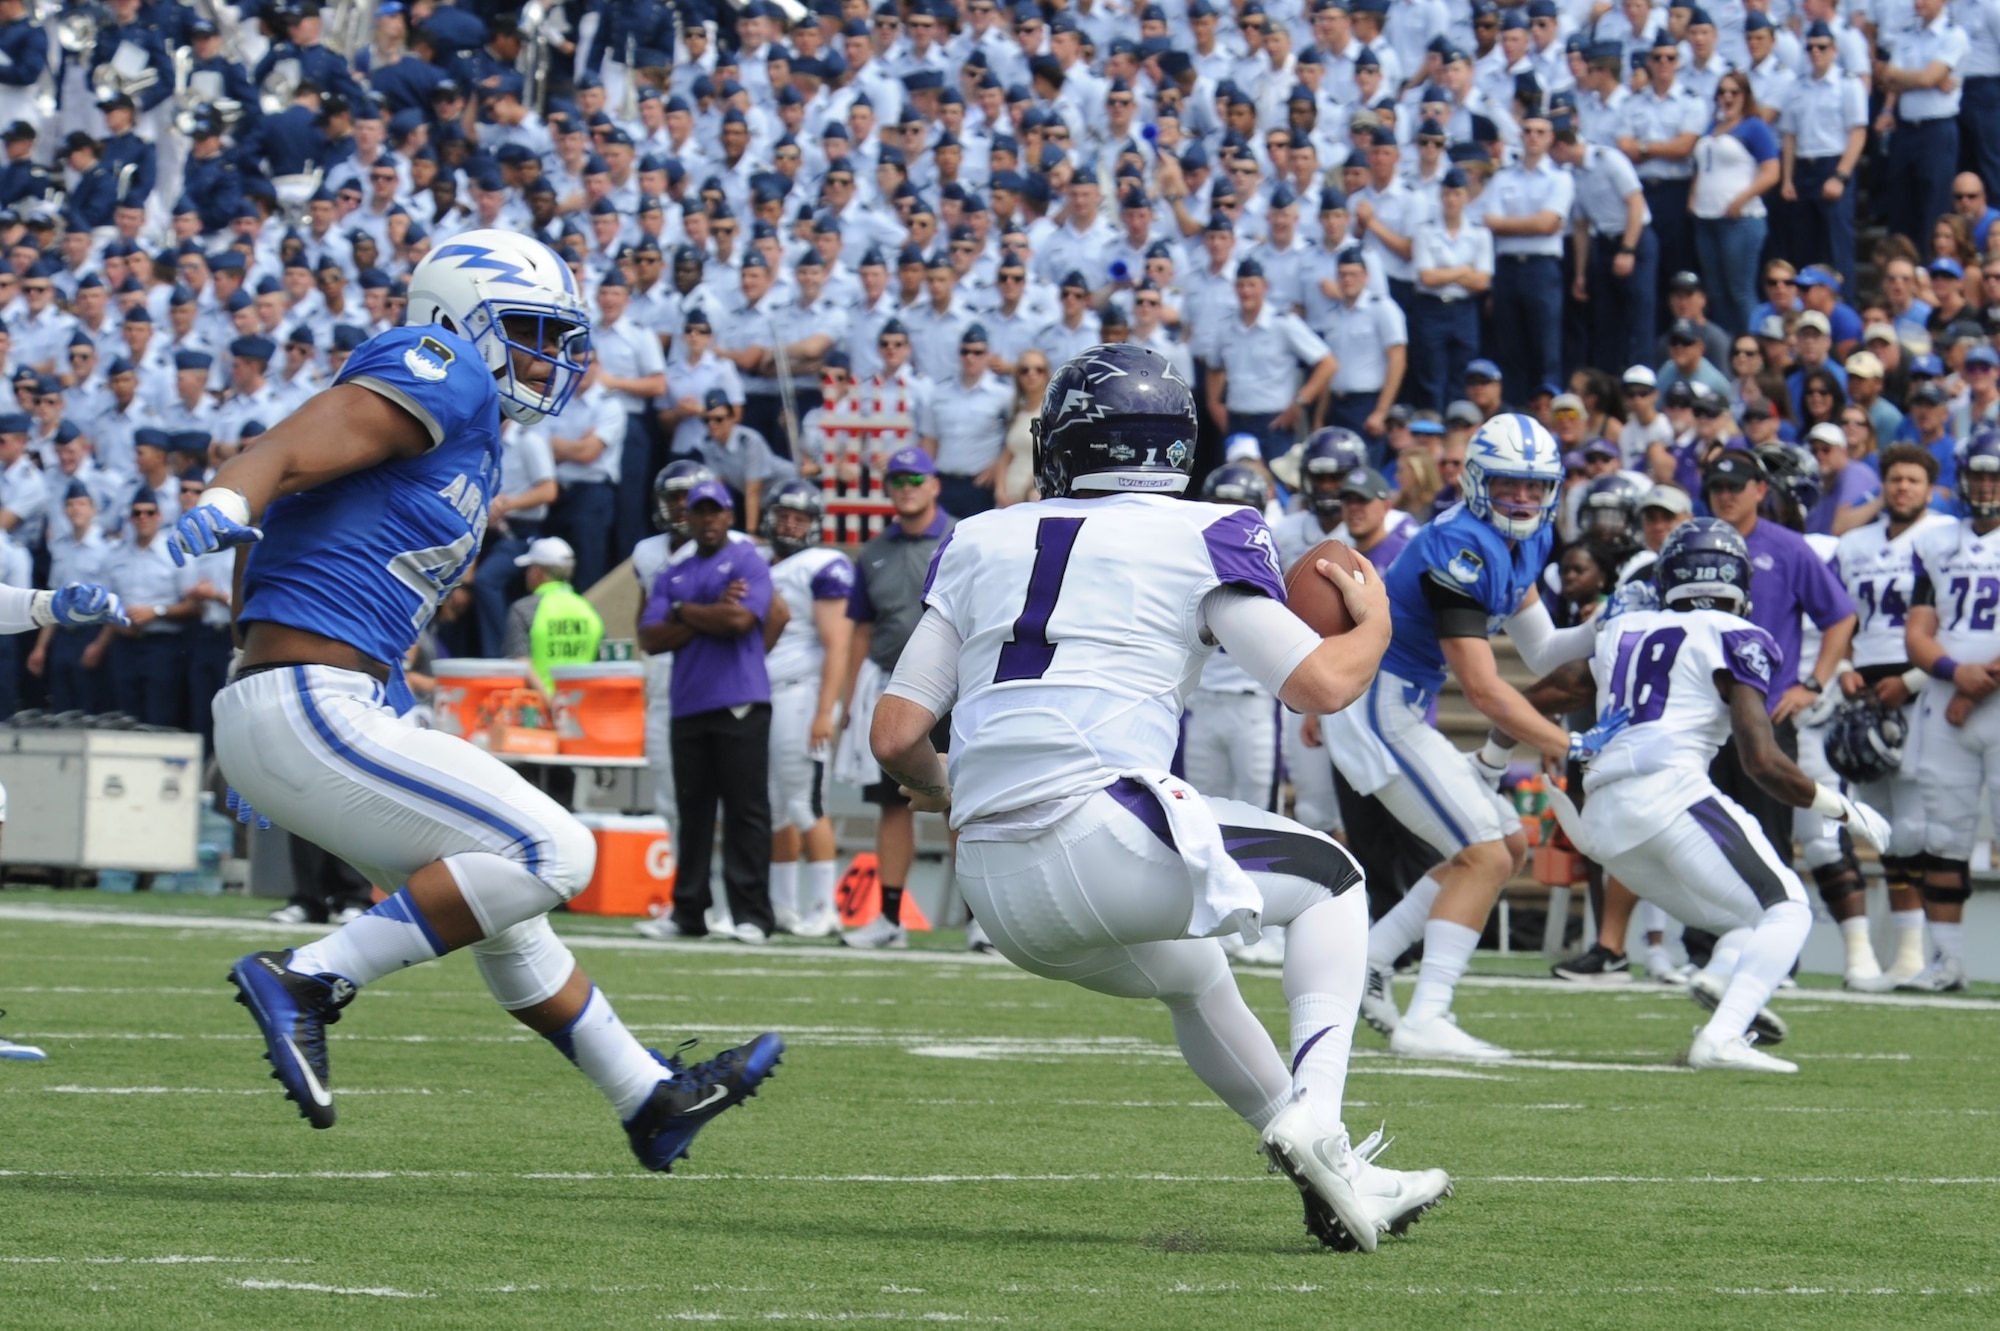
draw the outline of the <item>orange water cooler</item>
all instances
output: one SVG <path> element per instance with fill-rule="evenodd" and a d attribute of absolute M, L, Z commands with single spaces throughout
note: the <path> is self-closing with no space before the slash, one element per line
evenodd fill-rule
<path fill-rule="evenodd" d="M 591 831 L 597 847 L 596 866 L 589 886 L 569 902 L 569 911 L 596 915 L 646 917 L 670 910 L 677 873 L 677 861 L 671 835 L 664 819 L 654 815 L 639 816 L 582 812 L 574 816 Z"/>
<path fill-rule="evenodd" d="M 554 709 L 561 753 L 565 756 L 639 758 L 644 756 L 645 696 L 644 663 L 634 662 L 601 662 L 553 667 L 551 673 Z"/>
<path fill-rule="evenodd" d="M 435 661 L 431 672 L 437 681 L 433 705 L 436 728 L 443 733 L 485 746 L 485 741 L 480 720 L 481 709 L 492 693 L 533 687 L 526 663 L 510 659 L 446 658 Z"/>

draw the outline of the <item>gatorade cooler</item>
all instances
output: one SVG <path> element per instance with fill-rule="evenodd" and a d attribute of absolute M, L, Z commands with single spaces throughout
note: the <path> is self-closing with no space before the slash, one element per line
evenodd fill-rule
<path fill-rule="evenodd" d="M 644 755 L 645 694 L 644 663 L 631 661 L 555 666 L 551 672 L 560 752 L 565 756 L 638 758 Z"/>
<path fill-rule="evenodd" d="M 492 692 L 533 687 L 525 663 L 505 659 L 447 658 L 435 661 L 432 671 L 437 683 L 433 705 L 436 728 L 446 734 L 481 744 L 480 710 Z"/>
<path fill-rule="evenodd" d="M 567 904 L 570 911 L 597 915 L 647 917 L 670 910 L 677 873 L 677 863 L 670 833 L 663 817 L 578 813 L 577 820 L 591 830 L 597 847 L 596 865 L 590 885 Z"/>

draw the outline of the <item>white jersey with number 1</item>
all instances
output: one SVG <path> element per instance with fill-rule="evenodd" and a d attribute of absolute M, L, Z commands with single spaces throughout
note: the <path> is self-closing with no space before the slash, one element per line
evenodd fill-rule
<path fill-rule="evenodd" d="M 950 750 L 954 826 L 1033 804 L 1101 791 L 1126 771 L 1169 768 L 1175 748 L 1181 709 L 1214 646 L 1204 635 L 1203 601 L 1221 585 L 1235 585 L 1283 601 L 1282 580 L 1271 530 L 1257 513 L 1246 508 L 1135 494 L 1036 502 L 981 514 L 958 524 L 936 556 L 925 602 L 950 624 L 962 642 Z"/>

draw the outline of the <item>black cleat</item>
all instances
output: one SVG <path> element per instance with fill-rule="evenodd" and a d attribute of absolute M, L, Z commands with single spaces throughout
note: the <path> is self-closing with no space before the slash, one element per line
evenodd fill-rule
<path fill-rule="evenodd" d="M 649 1100 L 624 1124 L 634 1154 L 647 1169 L 670 1173 L 674 1163 L 687 1157 L 688 1149 L 699 1130 L 715 1117 L 754 1095 L 780 1062 L 784 1044 L 779 1034 L 766 1032 L 742 1046 L 724 1050 L 713 1058 L 688 1068 L 678 1057 L 660 1059 L 670 1074 L 659 1082 Z M 681 1048 L 686 1050 L 696 1042 L 691 1040 Z"/>
<path fill-rule="evenodd" d="M 1578 983 L 1595 984 L 1622 984 L 1631 982 L 1632 977 L 1628 958 L 1605 947 L 1600 943 L 1593 943 L 1590 948 L 1575 957 L 1551 966 L 1551 973 L 1556 978 Z"/>
<path fill-rule="evenodd" d="M 314 1128 L 331 1128 L 337 1117 L 331 1093 L 324 1028 L 338 1021 L 341 1012 L 357 991 L 351 981 L 338 975 L 309 975 L 287 969 L 292 951 L 252 953 L 238 960 L 226 977 L 238 988 L 237 1000 L 249 1009 L 265 1039 L 267 1060 L 273 1065 L 272 1076 L 281 1082 L 287 1098 L 295 1102 Z"/>

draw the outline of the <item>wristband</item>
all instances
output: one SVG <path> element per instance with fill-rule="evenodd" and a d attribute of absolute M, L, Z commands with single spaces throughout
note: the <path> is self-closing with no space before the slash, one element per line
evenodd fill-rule
<path fill-rule="evenodd" d="M 1816 788 L 1815 796 L 1810 808 L 1812 812 L 1824 818 L 1840 821 L 1846 817 L 1846 803 L 1839 793 L 1820 783 Z"/>
<path fill-rule="evenodd" d="M 33 623 L 41 627 L 53 626 L 56 622 L 52 606 L 55 593 L 50 590 L 36 590 L 31 597 L 30 608 L 30 616 Z"/>
<path fill-rule="evenodd" d="M 1922 692 L 1930 681 L 1929 676 L 1920 668 L 1913 667 L 1903 673 L 1900 677 L 1907 691 L 1914 695 Z"/>
<path fill-rule="evenodd" d="M 249 526 L 251 521 L 249 504 L 246 497 L 237 491 L 222 487 L 212 487 L 203 491 L 198 502 L 199 506 L 208 506 L 216 509 L 238 525 Z"/>
<path fill-rule="evenodd" d="M 1930 668 L 1929 672 L 1933 677 L 1943 681 L 1950 682 L 1953 678 L 1958 667 L 1958 663 L 1947 655 L 1939 657 Z"/>
<path fill-rule="evenodd" d="M 1501 746 L 1489 735 L 1477 755 L 1482 763 L 1491 768 L 1504 769 L 1510 764 L 1512 749 Z"/>

